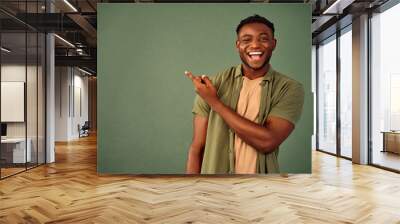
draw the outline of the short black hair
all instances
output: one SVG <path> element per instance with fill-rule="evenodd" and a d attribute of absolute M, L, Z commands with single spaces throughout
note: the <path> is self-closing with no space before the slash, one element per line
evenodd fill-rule
<path fill-rule="evenodd" d="M 263 17 L 259 15 L 255 14 L 256 15 L 250 16 L 242 20 L 241 21 L 239 24 L 236 29 L 236 33 L 239 34 L 240 29 L 245 25 L 247 24 L 254 23 L 260 23 L 265 25 L 271 29 L 274 36 L 274 30 L 275 32 L 274 25 L 271 21 L 270 21 L 264 17 Z"/>

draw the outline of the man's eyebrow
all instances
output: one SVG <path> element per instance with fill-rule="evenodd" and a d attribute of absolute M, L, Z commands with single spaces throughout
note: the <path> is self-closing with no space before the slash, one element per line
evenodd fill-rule
<path fill-rule="evenodd" d="M 245 34 L 241 36 L 238 38 L 252 37 L 254 36 L 249 34 Z M 266 36 L 270 37 L 271 35 L 268 33 L 260 33 L 259 36 Z"/>
<path fill-rule="evenodd" d="M 239 37 L 240 38 L 251 37 L 253 36 L 249 34 L 245 34 Z"/>
<path fill-rule="evenodd" d="M 264 35 L 269 36 L 271 36 L 267 33 L 261 33 L 260 36 Z"/>

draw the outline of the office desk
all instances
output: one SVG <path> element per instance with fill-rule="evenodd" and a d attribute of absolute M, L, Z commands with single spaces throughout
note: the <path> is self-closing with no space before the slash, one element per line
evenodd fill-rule
<path fill-rule="evenodd" d="M 381 152 L 390 152 L 400 154 L 400 132 L 398 131 L 385 131 L 380 133 L 383 133 L 383 151 Z"/>
<path fill-rule="evenodd" d="M 31 162 L 31 145 L 32 143 L 30 138 L 27 139 L 27 143 L 26 152 L 25 149 L 25 138 L 7 138 L 5 139 L 1 139 L 2 150 L 1 154 L 3 159 L 4 159 L 9 163 L 20 163 Z"/>

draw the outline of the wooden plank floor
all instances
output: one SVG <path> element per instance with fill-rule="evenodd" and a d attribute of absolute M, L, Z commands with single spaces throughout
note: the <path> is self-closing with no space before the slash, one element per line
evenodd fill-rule
<path fill-rule="evenodd" d="M 21 167 L 16 167 L 18 168 L 10 167 L 12 168 L 7 167 L 7 168 L 2 167 L 1 169 L 1 173 L 2 177 L 1 175 L 2 178 L 5 177 L 21 172 L 26 170 L 24 166 L 23 168 Z"/>
<path fill-rule="evenodd" d="M 262 176 L 216 177 L 152 177 L 118 176 L 98 176 L 96 172 L 96 138 L 90 137 L 79 141 L 56 145 L 56 163 L 40 167 L 0 181 L 0 223 L 374 223 L 400 223 L 400 175 L 368 166 L 352 165 L 351 162 L 318 152 L 313 152 L 313 175 L 291 175 L 284 177 L 278 175 Z"/>

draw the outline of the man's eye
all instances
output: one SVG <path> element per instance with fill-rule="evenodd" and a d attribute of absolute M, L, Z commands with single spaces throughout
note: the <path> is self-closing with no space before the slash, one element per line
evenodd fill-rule
<path fill-rule="evenodd" d="M 242 43 L 248 43 L 252 40 L 249 39 L 242 39 Z"/>
<path fill-rule="evenodd" d="M 268 42 L 270 40 L 267 38 L 260 38 L 260 41 L 263 42 Z"/>

